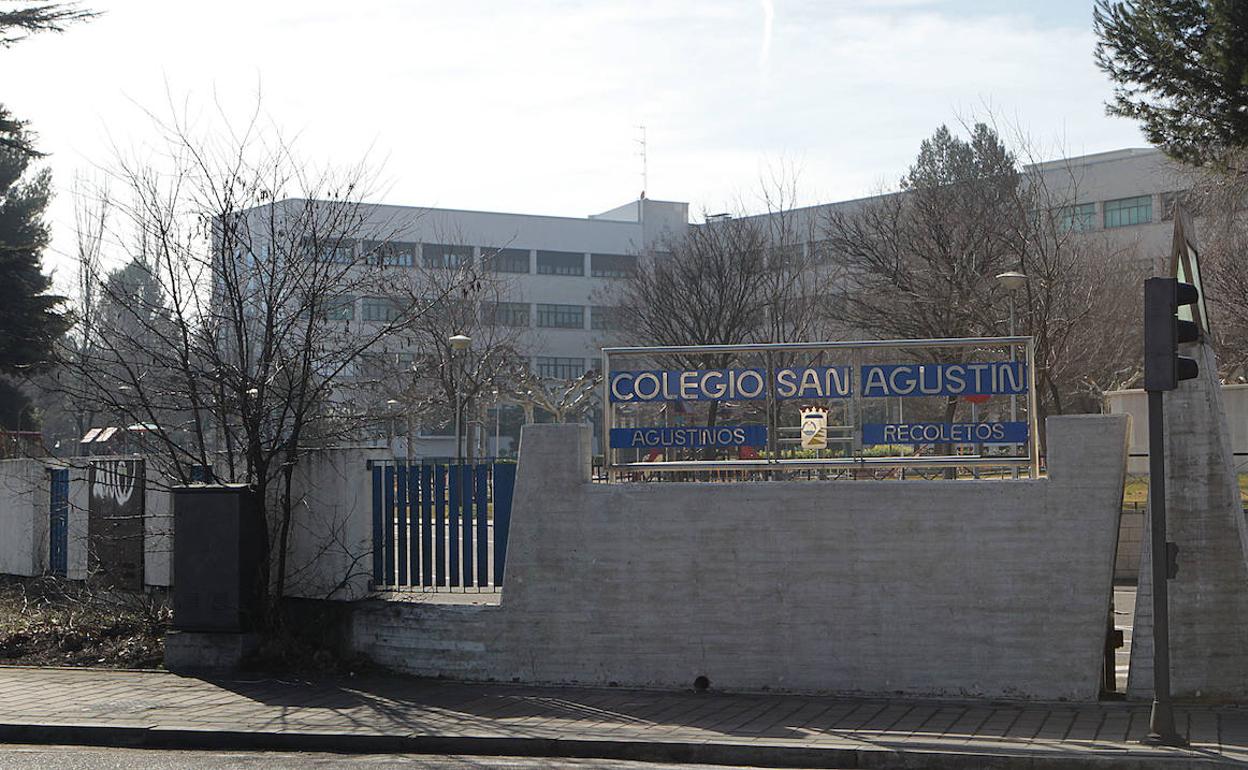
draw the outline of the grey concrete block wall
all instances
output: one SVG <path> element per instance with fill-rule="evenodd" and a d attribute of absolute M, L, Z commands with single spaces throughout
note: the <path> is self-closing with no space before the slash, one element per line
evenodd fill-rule
<path fill-rule="evenodd" d="M 45 466 L 37 460 L 16 459 L 0 461 L 0 574 L 30 576 L 43 573 L 47 562 L 47 534 L 49 514 L 48 479 Z"/>
<path fill-rule="evenodd" d="M 1179 572 L 1169 583 L 1171 670 L 1172 693 L 1180 698 L 1241 700 L 1248 696 L 1248 535 L 1231 448 L 1231 436 L 1212 347 L 1202 344 L 1193 348 L 1200 365 L 1200 377 L 1181 383 L 1178 389 L 1165 395 L 1166 457 L 1166 493 L 1168 538 L 1179 546 Z M 1153 682 L 1151 545 L 1145 534 L 1133 633 L 1128 695 L 1141 698 L 1151 697 Z"/>
<path fill-rule="evenodd" d="M 1125 462 L 1126 418 L 1096 416 L 1049 419 L 1050 477 L 1038 480 L 589 484 L 589 430 L 579 426 L 526 426 L 522 442 L 505 587 L 499 607 L 459 608 L 371 604 L 355 615 L 353 637 L 357 649 L 385 664 L 421 674 L 510 681 L 688 687 L 700 675 L 723 689 L 1093 699 L 1098 691 Z"/>
<path fill-rule="evenodd" d="M 388 457 L 384 450 L 347 448 L 321 451 L 304 455 L 295 473 L 293 487 L 294 506 L 287 564 L 287 596 L 310 598 L 357 599 L 368 593 L 372 564 L 372 519 L 370 475 L 367 465 L 369 460 Z"/>

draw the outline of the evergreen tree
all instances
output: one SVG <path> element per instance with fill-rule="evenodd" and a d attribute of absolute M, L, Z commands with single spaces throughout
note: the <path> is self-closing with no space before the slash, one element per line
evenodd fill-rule
<path fill-rule="evenodd" d="M 1108 113 L 1140 120 L 1147 139 L 1178 160 L 1198 165 L 1223 163 L 1234 150 L 1248 147 L 1248 3 L 1243 0 L 1097 0 L 1093 19 L 1099 40 L 1095 53 L 1096 63 L 1116 83 L 1114 101 L 1107 106 Z"/>
<path fill-rule="evenodd" d="M 52 280 L 41 271 L 40 256 L 48 241 L 49 231 L 42 217 L 50 197 L 50 173 L 45 169 L 28 174 L 32 156 L 24 151 L 0 143 L 0 376 L 25 375 L 51 363 L 54 342 L 69 328 L 69 317 L 57 309 L 63 298 L 49 294 Z M 29 144 L 29 135 L 19 134 L 6 137 L 23 144 Z M 18 398 L 18 390 L 8 389 L 7 397 Z M 17 427 L 7 423 L 3 427 Z"/>

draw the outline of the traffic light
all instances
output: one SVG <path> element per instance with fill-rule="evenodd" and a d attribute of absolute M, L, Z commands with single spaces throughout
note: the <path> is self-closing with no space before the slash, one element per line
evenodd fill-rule
<path fill-rule="evenodd" d="M 1178 381 L 1195 378 L 1200 370 L 1194 359 L 1178 355 L 1178 344 L 1197 341 L 1200 337 L 1200 327 L 1194 321 L 1178 319 L 1179 307 L 1198 303 L 1199 293 L 1195 286 L 1169 278 L 1150 278 L 1145 281 L 1144 334 L 1144 386 L 1146 391 L 1166 391 L 1176 389 Z"/>

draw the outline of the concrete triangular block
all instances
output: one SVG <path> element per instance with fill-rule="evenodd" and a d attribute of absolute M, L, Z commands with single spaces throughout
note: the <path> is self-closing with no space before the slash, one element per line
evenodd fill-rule
<path fill-rule="evenodd" d="M 1192 346 L 1187 354 L 1198 359 L 1201 374 L 1165 396 L 1167 521 L 1170 540 L 1179 546 L 1177 578 L 1170 581 L 1169 600 L 1172 693 L 1179 698 L 1221 700 L 1248 700 L 1248 524 L 1245 520 L 1231 448 L 1231 437 L 1212 347 L 1203 342 Z M 1152 551 L 1150 543 L 1151 514 L 1146 519 L 1132 641 L 1128 696 L 1143 698 L 1152 697 L 1153 673 Z"/>

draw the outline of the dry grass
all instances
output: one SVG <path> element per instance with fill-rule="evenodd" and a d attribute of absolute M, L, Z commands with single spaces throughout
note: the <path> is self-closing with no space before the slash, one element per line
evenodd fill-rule
<path fill-rule="evenodd" d="M 77 583 L 50 577 L 34 578 L 0 578 L 0 663 L 31 665 L 91 666 L 121 668 L 156 668 L 163 662 L 163 635 L 167 629 L 171 613 L 164 596 L 100 591 Z"/>

